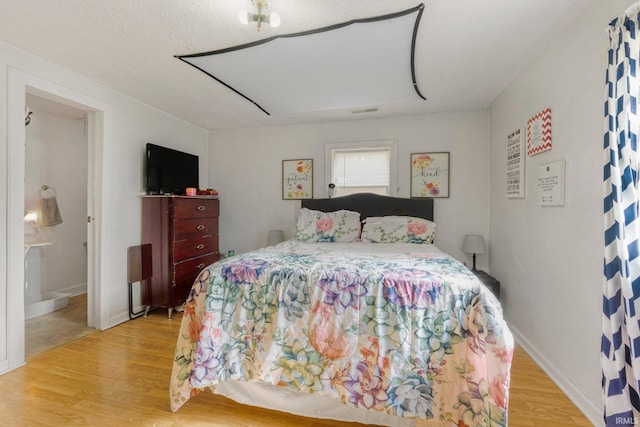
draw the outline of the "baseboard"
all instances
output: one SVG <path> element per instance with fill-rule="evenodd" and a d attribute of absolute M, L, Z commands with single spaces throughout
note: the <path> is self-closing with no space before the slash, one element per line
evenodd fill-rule
<path fill-rule="evenodd" d="M 8 362 L 2 361 L 2 363 L 0 363 L 0 375 L 3 375 L 9 372 L 13 371 L 26 365 L 27 364 L 23 361 L 22 363 L 18 364 L 17 365 L 10 368 Z"/>
<path fill-rule="evenodd" d="M 602 409 L 593 404 L 577 387 L 542 354 L 536 349 L 534 345 L 525 338 L 517 329 L 510 325 L 509 327 L 513 335 L 516 342 L 540 367 L 551 379 L 567 396 L 594 426 L 602 425 L 603 420 Z"/>
<path fill-rule="evenodd" d="M 87 293 L 87 285 L 88 284 L 85 283 L 74 286 L 63 289 L 57 290 L 55 291 L 60 292 L 69 293 L 72 295 L 70 296 L 75 296 Z"/>
<path fill-rule="evenodd" d="M 114 316 L 110 318 L 109 323 L 109 327 L 113 327 L 117 325 L 125 322 L 130 320 L 128 312 L 125 312 Z"/>
<path fill-rule="evenodd" d="M 131 320 L 128 311 L 126 312 L 120 313 L 110 318 L 110 327 L 112 327 L 130 320 Z M 137 312 L 144 311 L 146 307 L 141 305 L 133 308 L 134 312 Z"/>

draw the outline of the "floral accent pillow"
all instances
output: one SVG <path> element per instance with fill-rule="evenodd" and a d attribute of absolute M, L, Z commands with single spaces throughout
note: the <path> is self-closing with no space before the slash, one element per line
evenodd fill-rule
<path fill-rule="evenodd" d="M 341 210 L 333 212 L 324 212 L 302 208 L 297 222 L 295 239 L 302 242 L 351 242 L 355 241 L 359 238 L 361 229 L 360 213 L 346 210 Z"/>
<path fill-rule="evenodd" d="M 433 243 L 436 231 L 436 223 L 425 219 L 405 216 L 386 216 L 384 217 L 372 217 L 366 218 L 362 233 L 362 240 L 378 243 L 406 243 L 429 244 Z"/>

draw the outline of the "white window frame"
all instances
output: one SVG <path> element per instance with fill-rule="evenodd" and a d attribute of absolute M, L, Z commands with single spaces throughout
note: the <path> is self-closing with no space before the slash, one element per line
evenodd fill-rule
<path fill-rule="evenodd" d="M 397 159 L 398 157 L 398 145 L 396 140 L 380 140 L 377 141 L 343 142 L 329 143 L 325 144 L 325 183 L 323 192 L 325 197 L 329 197 L 329 186 L 332 175 L 332 152 L 335 150 L 362 150 L 389 149 L 389 196 L 397 196 L 399 190 L 397 185 L 398 165 Z"/>

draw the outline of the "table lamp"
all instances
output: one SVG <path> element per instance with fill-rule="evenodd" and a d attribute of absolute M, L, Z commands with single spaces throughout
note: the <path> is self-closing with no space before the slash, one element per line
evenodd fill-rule
<path fill-rule="evenodd" d="M 486 252 L 486 248 L 483 236 L 481 235 L 465 235 L 462 249 L 464 253 L 469 253 L 473 254 L 473 266 L 472 270 L 476 272 L 476 254 L 481 254 Z"/>

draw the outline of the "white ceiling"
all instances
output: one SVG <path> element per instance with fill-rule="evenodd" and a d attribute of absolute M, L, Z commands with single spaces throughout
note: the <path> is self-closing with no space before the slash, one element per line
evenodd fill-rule
<path fill-rule="evenodd" d="M 379 106 L 375 113 L 354 115 L 350 109 L 307 113 L 266 115 L 252 104 L 213 79 L 173 56 L 222 49 L 281 34 L 301 32 L 352 20 L 378 16 L 411 8 L 420 4 L 420 0 L 271 0 L 271 10 L 280 14 L 283 23 L 276 30 L 264 25 L 261 32 L 257 32 L 254 23 L 244 27 L 238 20 L 238 10 L 252 8 L 248 0 L 0 0 L 0 39 L 77 72 L 114 89 L 176 116 L 209 129 L 216 129 L 407 114 L 484 108 L 500 95 L 580 12 L 591 0 L 424 0 L 425 7 L 417 36 L 415 56 L 416 80 L 421 93 L 428 99 Z"/>
<path fill-rule="evenodd" d="M 424 99 L 415 88 L 412 79 L 412 42 L 423 8 L 419 7 L 366 21 L 350 21 L 346 24 L 303 33 L 273 38 L 220 51 L 202 53 L 179 58 L 220 81 L 247 98 L 267 114 L 285 114 L 378 106 Z M 260 67 L 253 66 L 258 60 Z"/>

